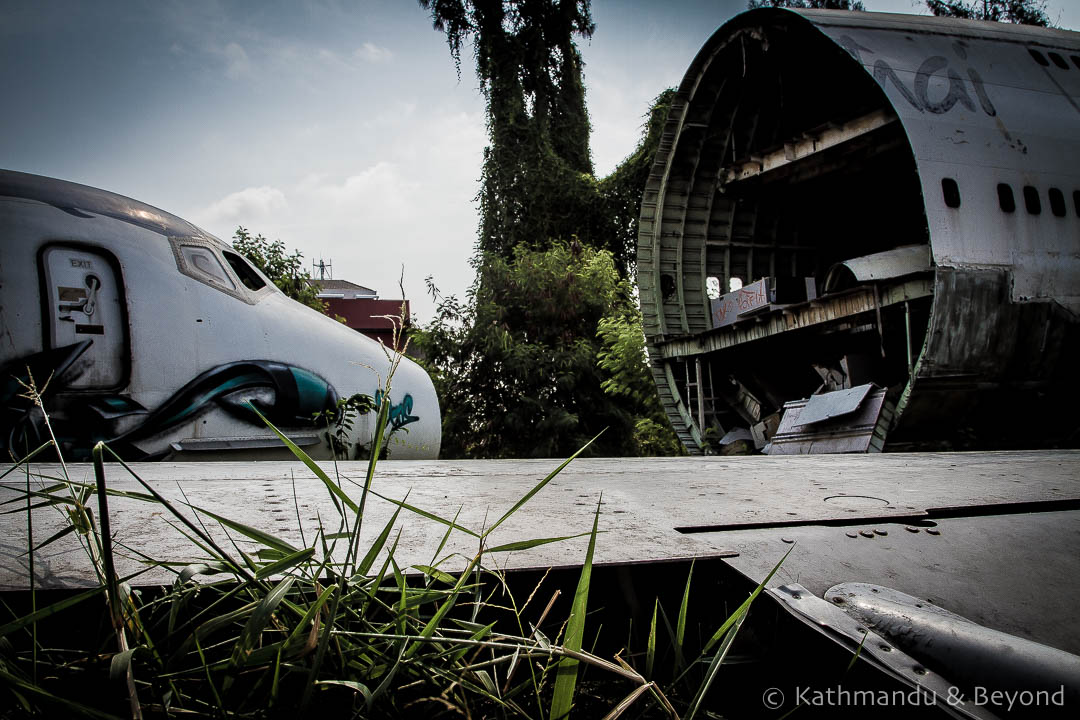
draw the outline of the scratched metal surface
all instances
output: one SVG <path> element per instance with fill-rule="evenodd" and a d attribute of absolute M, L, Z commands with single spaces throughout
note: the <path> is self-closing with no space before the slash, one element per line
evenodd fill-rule
<path fill-rule="evenodd" d="M 1060 384 L 1055 370 L 1075 343 L 1062 337 L 1073 332 L 1080 303 L 1080 224 L 1071 196 L 1080 185 L 1080 32 L 928 17 L 834 11 L 760 9 L 737 15 L 710 37 L 690 64 L 673 102 L 642 202 L 638 242 L 639 297 L 654 379 L 671 423 L 691 453 L 702 453 L 706 427 L 744 425 L 736 405 L 725 398 L 698 403 L 691 381 L 699 360 L 706 371 L 757 386 L 735 370 L 742 350 L 730 353 L 720 340 L 738 329 L 713 330 L 706 288 L 710 276 L 724 286 L 732 275 L 748 281 L 772 274 L 816 275 L 814 252 L 830 264 L 928 241 L 935 270 L 929 325 L 919 309 L 913 330 L 917 379 L 899 404 L 889 440 L 925 449 L 974 417 L 989 426 L 1008 424 L 1018 411 L 996 385 L 1020 382 Z M 778 189 L 801 188 L 803 198 L 827 177 L 837 188 L 811 211 L 777 191 L 775 205 L 761 191 L 770 172 Z M 813 358 L 811 349 L 793 353 L 789 375 L 796 377 Z M 985 449 L 997 446 L 997 437 L 978 426 L 970 433 Z M 999 206 L 998 184 L 1009 188 L 1017 206 L 1011 212 Z M 858 198 L 881 211 L 865 217 L 851 206 Z M 783 402 L 812 393 L 772 388 Z M 887 336 L 905 325 L 872 320 Z M 1042 211 L 1027 208 L 1025 192 L 1037 193 Z M 1027 414 L 1045 417 L 1052 406 L 1022 407 Z M 845 243 L 848 237 L 865 237 L 865 252 Z M 955 416 L 956 409 L 974 408 L 969 418 Z M 917 429 L 936 422 L 927 437 Z M 944 192 L 948 180 L 959 196 Z M 1056 415 L 1046 425 L 1061 426 Z"/>
<path fill-rule="evenodd" d="M 967 267 L 974 265 L 1008 266 L 1013 274 L 1012 299 L 1051 298 L 1076 306 L 1080 284 L 1080 234 L 1074 221 L 1062 221 L 1051 214 L 1046 197 L 1047 186 L 1073 191 L 1080 183 L 1080 134 L 1076 133 L 1080 115 L 1080 69 L 1068 59 L 1080 52 L 1080 33 L 1058 30 L 1002 28 L 999 23 L 955 23 L 936 18 L 809 11 L 800 13 L 850 54 L 883 89 L 904 126 L 919 168 L 934 260 L 938 266 Z M 978 189 L 995 187 L 997 183 L 1011 183 L 1021 208 L 1003 222 L 995 193 Z M 940 187 L 941 177 L 953 177 L 963 191 L 962 213 L 945 207 Z M 1022 212 L 1021 188 L 1025 183 L 1038 186 L 1044 207 L 1040 215 Z M 1044 67 L 1028 52 L 1030 47 L 1046 56 L 1053 51 L 1066 60 L 1066 69 L 1048 61 Z"/>
<path fill-rule="evenodd" d="M 1075 614 L 1075 598 L 1080 582 L 1080 510 L 937 519 L 932 534 L 909 523 L 877 522 L 838 527 L 816 526 L 744 530 L 705 534 L 715 542 L 721 541 L 739 553 L 727 562 L 748 576 L 761 581 L 786 551 L 792 551 L 769 585 L 797 582 L 821 598 L 834 585 L 851 581 L 883 585 L 920 597 L 980 624 L 1080 655 L 1080 623 Z"/>
<path fill-rule="evenodd" d="M 934 508 L 1080 499 L 1080 451 L 1053 452 L 950 453 L 773 457 L 622 459 L 584 459 L 575 461 L 490 538 L 491 544 L 588 532 L 601 493 L 603 497 L 596 562 L 619 563 L 732 554 L 736 535 L 678 530 L 794 523 L 851 522 L 917 517 Z M 193 505 L 280 536 L 296 545 L 311 544 L 320 519 L 332 527 L 337 517 L 324 485 L 297 462 L 138 464 L 136 471 L 171 501 L 182 502 L 181 488 Z M 460 510 L 458 524 L 477 530 L 490 525 L 559 463 L 554 460 L 521 461 L 389 461 L 380 464 L 373 487 L 378 493 L 448 517 Z M 139 569 L 136 551 L 169 561 L 195 560 L 202 555 L 170 525 L 159 506 L 112 497 L 109 504 L 115 538 L 123 545 L 122 574 Z M 37 583 L 50 588 L 92 583 L 91 567 L 72 535 L 35 553 Z M 0 515 L 0 590 L 28 586 L 25 514 Z M 397 560 L 402 566 L 430 562 L 444 534 L 443 525 L 402 512 Z M 500 567 L 521 568 L 580 564 L 587 540 L 579 538 L 494 559 Z M 394 506 L 373 496 L 367 507 L 361 543 L 370 543 L 390 517 Z M 53 508 L 34 510 L 34 542 L 38 544 L 61 528 L 66 520 Z M 477 550 L 476 540 L 456 531 L 443 554 L 460 553 L 447 567 L 454 570 Z M 343 487 L 357 500 L 364 463 L 341 463 Z M 106 468 L 110 488 L 136 490 L 139 486 L 119 467 Z M 0 500 L 11 500 L 25 479 L 10 474 L 0 486 Z M 72 480 L 93 482 L 92 467 L 82 464 L 69 466 Z M 136 582 L 155 585 L 168 579 L 168 573 L 155 569 Z M 34 468 L 45 477 L 58 472 L 53 465 Z"/>

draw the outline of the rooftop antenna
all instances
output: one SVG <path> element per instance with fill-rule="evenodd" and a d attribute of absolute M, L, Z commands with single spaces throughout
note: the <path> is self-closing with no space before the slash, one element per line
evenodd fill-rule
<path fill-rule="evenodd" d="M 313 272 L 317 272 L 317 280 L 323 280 L 332 279 L 332 262 L 325 262 L 320 258 L 318 262 L 313 261 Z"/>

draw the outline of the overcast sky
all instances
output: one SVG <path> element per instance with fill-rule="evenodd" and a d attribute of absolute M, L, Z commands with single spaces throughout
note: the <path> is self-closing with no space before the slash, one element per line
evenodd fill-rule
<path fill-rule="evenodd" d="M 485 135 L 483 107 L 469 51 L 464 54 L 459 81 L 442 34 L 433 30 L 427 13 L 411 0 L 164 0 L 122 1 L 0 0 L 0 95 L 3 99 L 0 167 L 71 180 L 127 195 L 181 216 L 228 242 L 239 224 L 304 253 L 307 264 L 321 258 L 333 264 L 333 276 L 377 289 L 386 298 L 400 297 L 398 278 L 404 265 L 405 291 L 422 323 L 431 318 L 432 304 L 425 295 L 424 278 L 430 275 L 444 292 L 462 296 L 472 280 L 471 258 L 477 226 L 476 197 Z M 650 100 L 666 87 L 677 85 L 696 52 L 716 28 L 745 7 L 745 0 L 592 0 L 596 34 L 582 43 L 595 172 L 605 176 L 635 147 Z M 1050 16 L 1064 28 L 1080 27 L 1080 1 L 1051 0 Z M 863 0 L 870 10 L 926 13 L 918 0 Z"/>

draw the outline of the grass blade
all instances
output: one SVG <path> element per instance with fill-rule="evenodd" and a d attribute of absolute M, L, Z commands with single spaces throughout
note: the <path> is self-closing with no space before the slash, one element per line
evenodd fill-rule
<path fill-rule="evenodd" d="M 297 553 L 298 549 L 289 543 L 256 528 L 234 521 L 202 508 L 187 505 L 191 508 L 212 518 L 218 522 L 240 533 L 253 540 L 276 550 L 289 554 Z"/>
<path fill-rule="evenodd" d="M 749 606 L 739 608 L 732 617 L 732 621 L 716 654 L 711 661 L 704 680 L 698 689 L 685 715 L 683 720 L 692 720 L 704 699 L 748 613 Z"/>
<path fill-rule="evenodd" d="M 306 465 L 324 484 L 333 496 L 355 513 L 359 510 L 357 504 L 342 490 L 329 477 L 310 456 L 286 436 L 250 403 L 245 403 L 245 406 L 255 412 L 272 431 L 278 436 L 294 455 Z"/>
<path fill-rule="evenodd" d="M 478 533 L 454 522 L 409 504 L 384 496 L 373 490 L 369 490 L 370 494 L 374 495 L 379 498 L 394 505 L 425 518 L 444 525 L 451 529 L 455 529 L 477 538 L 482 536 Z"/>
<path fill-rule="evenodd" d="M 476 555 L 472 560 L 467 568 L 461 573 L 449 595 L 425 626 L 420 633 L 421 638 L 430 638 L 455 603 L 461 592 L 462 588 L 466 585 L 473 570 L 479 563 L 480 555 Z M 404 654 L 405 659 L 411 657 L 421 646 L 421 641 L 416 641 Z"/>
<path fill-rule="evenodd" d="M 612 709 L 602 720 L 616 720 L 627 709 L 644 693 L 649 690 L 652 683 L 647 683 L 637 687 L 625 698 Z"/>
<path fill-rule="evenodd" d="M 656 653 L 656 641 L 658 598 L 654 599 L 654 610 L 649 629 L 649 633 L 647 641 L 646 658 L 645 677 L 652 679 Z"/>
<path fill-rule="evenodd" d="M 246 658 L 250 654 L 263 630 L 269 622 L 274 612 L 290 589 L 295 579 L 291 576 L 285 578 L 266 595 L 254 610 L 246 623 L 236 644 L 232 655 L 231 666 L 242 665 Z"/>
<path fill-rule="evenodd" d="M 485 549 L 486 553 L 504 552 L 525 550 L 542 545 L 573 539 L 590 535 L 589 532 L 576 534 L 576 535 L 535 539 L 523 541 L 513 542 Z"/>
<path fill-rule="evenodd" d="M 598 434 L 550 473 L 521 498 L 503 516 L 484 532 L 482 537 L 486 537 L 510 517 L 544 487 L 572 461 L 575 459 L 597 439 L 604 432 Z"/>
<path fill-rule="evenodd" d="M 750 606 L 753 601 L 761 592 L 786 559 L 795 546 L 793 545 L 755 589 L 751 593 L 748 597 L 713 635 L 703 648 L 702 652 L 702 656 L 707 653 L 718 640 L 726 633 L 728 629 L 735 621 L 741 612 L 745 612 Z"/>
<path fill-rule="evenodd" d="M 401 508 L 398 507 L 376 540 L 356 567 L 356 574 L 362 575 L 366 575 L 372 566 L 379 553 L 384 547 L 395 524 L 398 518 Z M 408 494 L 405 495 L 407 500 Z"/>
<path fill-rule="evenodd" d="M 572 603 L 571 614 L 567 624 L 564 646 L 572 652 L 580 652 L 584 633 L 585 619 L 591 576 L 593 558 L 598 527 L 599 512 L 602 501 L 602 494 L 594 515 L 594 521 L 587 551 L 576 591 Z M 571 658 L 563 658 L 558 665 L 549 717 L 554 720 L 568 716 L 571 709 L 577 680 L 578 660 Z"/>
<path fill-rule="evenodd" d="M 265 579 L 289 569 L 307 562 L 315 556 L 315 548 L 307 548 L 296 552 L 267 565 L 263 566 L 256 571 L 255 577 L 258 579 Z"/>
<path fill-rule="evenodd" d="M 105 592 L 105 586 L 99 586 L 52 604 L 0 626 L 0 638 L 26 627 L 45 618 L 52 616 L 64 610 Z"/>
<path fill-rule="evenodd" d="M 692 560 L 685 586 L 678 614 L 675 632 L 675 643 L 676 667 L 680 670 L 684 663 L 684 657 L 683 652 L 690 591 L 691 584 L 694 566 L 694 560 Z"/>

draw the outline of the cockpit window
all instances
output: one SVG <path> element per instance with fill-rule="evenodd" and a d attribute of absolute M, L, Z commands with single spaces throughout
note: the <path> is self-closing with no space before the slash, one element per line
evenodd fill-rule
<path fill-rule="evenodd" d="M 248 263 L 243 257 L 231 252 L 223 251 L 223 255 L 239 279 L 242 284 L 250 290 L 255 291 L 259 290 L 266 286 L 266 282 L 263 279 Z"/>
<path fill-rule="evenodd" d="M 225 249 L 216 241 L 206 237 L 168 237 L 180 273 L 253 306 L 262 298 L 271 292 L 264 277 L 259 273 L 242 257 Z"/>
<path fill-rule="evenodd" d="M 205 281 L 209 280 L 211 284 L 219 285 L 230 290 L 235 290 L 235 285 L 214 253 L 207 247 L 188 245 L 181 245 L 180 252 L 185 264 L 192 275 L 198 279 Z"/>

